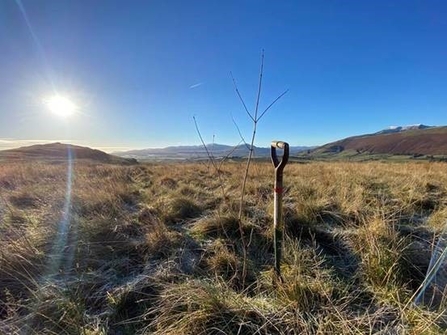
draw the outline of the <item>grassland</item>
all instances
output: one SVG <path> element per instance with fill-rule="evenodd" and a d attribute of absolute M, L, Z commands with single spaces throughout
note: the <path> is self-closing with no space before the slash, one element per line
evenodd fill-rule
<path fill-rule="evenodd" d="M 412 303 L 413 295 L 425 276 L 433 242 L 442 231 L 447 215 L 447 169 L 444 163 L 417 162 L 397 163 L 320 162 L 288 165 L 285 170 L 284 220 L 286 232 L 282 265 L 283 282 L 272 281 L 272 199 L 273 173 L 271 164 L 259 162 L 252 166 L 242 221 L 237 220 L 239 194 L 243 167 L 242 163 L 225 163 L 219 175 L 205 163 L 187 164 L 145 164 L 134 166 L 101 165 L 84 162 L 74 164 L 70 186 L 66 164 L 32 163 L 19 162 L 0 164 L 0 333 L 11 334 L 386 334 L 438 334 L 446 331 L 444 294 L 438 292 L 432 304 L 416 306 Z"/>

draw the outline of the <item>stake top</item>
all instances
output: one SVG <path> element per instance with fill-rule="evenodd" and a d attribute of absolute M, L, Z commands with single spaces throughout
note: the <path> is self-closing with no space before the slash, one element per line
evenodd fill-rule
<path fill-rule="evenodd" d="M 271 144 L 271 156 L 272 162 L 276 170 L 282 171 L 287 163 L 289 158 L 289 145 L 287 142 L 279 141 L 272 141 Z M 277 148 L 283 150 L 283 155 L 281 161 L 278 159 L 276 150 Z"/>

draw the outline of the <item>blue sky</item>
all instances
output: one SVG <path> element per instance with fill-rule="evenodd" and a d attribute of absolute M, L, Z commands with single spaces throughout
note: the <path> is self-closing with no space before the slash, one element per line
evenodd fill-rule
<path fill-rule="evenodd" d="M 157 147 L 184 144 L 199 144 L 192 117 L 196 116 L 204 139 L 233 145 L 240 141 L 232 117 L 248 139 L 252 126 L 234 91 L 230 70 L 234 76 L 249 108 L 254 109 L 261 51 L 266 50 L 261 110 L 286 89 L 291 90 L 266 115 L 259 124 L 257 145 L 268 146 L 272 139 L 284 140 L 294 145 L 317 145 L 353 135 L 374 132 L 389 126 L 414 124 L 447 125 L 447 1 L 274 1 L 252 0 L 142 1 L 0 0 L 0 148 L 31 143 L 63 140 L 105 149 Z M 52 115 L 43 100 L 55 94 L 67 96 L 80 108 L 75 115 L 65 119 Z"/>

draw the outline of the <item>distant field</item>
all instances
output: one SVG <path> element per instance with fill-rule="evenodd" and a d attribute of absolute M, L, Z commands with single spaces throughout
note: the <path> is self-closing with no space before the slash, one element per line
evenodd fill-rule
<path fill-rule="evenodd" d="M 320 151 L 310 154 L 302 153 L 291 158 L 298 162 L 370 162 L 403 162 L 407 163 L 418 162 L 447 162 L 447 156 L 445 155 L 399 154 L 380 153 L 360 152 L 353 150 L 345 150 L 336 154 L 329 152 L 324 152 Z"/>
<path fill-rule="evenodd" d="M 192 164 L 166 163 L 125 166 L 91 163 L 75 161 L 70 178 L 66 164 L 32 163 L 0 163 L 0 333 L 11 334 L 366 334 L 435 334 L 447 331 L 444 295 L 431 286 L 424 298 L 428 306 L 415 306 L 412 302 L 413 294 L 422 282 L 429 264 L 432 246 L 443 229 L 447 216 L 447 164 L 433 162 L 319 162 L 287 165 L 284 174 L 285 193 L 284 204 L 286 232 L 282 265 L 283 283 L 272 281 L 272 253 L 273 169 L 270 163 L 258 162 L 252 166 L 242 221 L 237 219 L 243 162 L 224 163 L 219 174 L 205 162 Z M 439 284 L 447 278 L 442 272 L 437 279 Z"/>

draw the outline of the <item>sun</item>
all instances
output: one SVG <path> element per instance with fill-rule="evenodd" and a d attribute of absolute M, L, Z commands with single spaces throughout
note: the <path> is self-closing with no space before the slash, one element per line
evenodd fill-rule
<path fill-rule="evenodd" d="M 75 113 L 77 107 L 71 100 L 66 97 L 58 95 L 56 95 L 46 100 L 45 102 L 49 109 L 52 113 L 61 117 L 66 118 L 70 116 Z"/>

